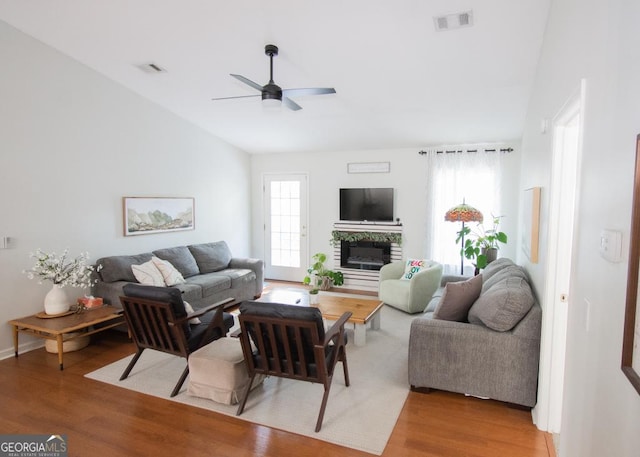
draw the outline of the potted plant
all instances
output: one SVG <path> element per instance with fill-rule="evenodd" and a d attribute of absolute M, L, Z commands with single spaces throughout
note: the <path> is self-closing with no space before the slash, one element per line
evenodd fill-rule
<path fill-rule="evenodd" d="M 328 259 L 325 253 L 317 253 L 312 256 L 313 263 L 307 270 L 307 274 L 303 280 L 303 284 L 312 286 L 309 293 L 313 296 L 318 294 L 319 290 L 327 290 L 333 286 L 341 286 L 344 282 L 343 272 L 328 270 L 323 263 Z"/>
<path fill-rule="evenodd" d="M 464 244 L 461 248 L 462 252 L 467 259 L 475 260 L 475 265 L 478 271 L 485 268 L 488 264 L 497 258 L 497 252 L 499 248 L 499 243 L 507 244 L 508 236 L 503 232 L 499 231 L 498 227 L 502 216 L 492 216 L 492 228 L 485 229 L 482 223 L 477 224 L 476 229 L 472 229 L 468 226 L 464 226 L 457 234 L 456 243 L 460 242 L 461 239 L 465 239 Z"/>

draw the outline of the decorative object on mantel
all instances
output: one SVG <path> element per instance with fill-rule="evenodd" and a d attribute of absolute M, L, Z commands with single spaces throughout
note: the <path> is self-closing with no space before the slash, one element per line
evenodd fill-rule
<path fill-rule="evenodd" d="M 92 272 L 101 270 L 101 264 L 96 267 L 87 264 L 89 253 L 82 253 L 74 259 L 68 260 L 68 248 L 59 257 L 55 252 L 48 254 L 39 249 L 29 255 L 37 260 L 33 269 L 22 271 L 31 279 L 38 277 L 39 285 L 44 281 L 52 281 L 52 287 L 45 297 L 44 302 L 45 314 L 50 315 L 59 315 L 67 313 L 71 307 L 71 303 L 63 289 L 66 286 L 81 288 L 88 288 L 96 282 L 91 277 Z"/>
<path fill-rule="evenodd" d="M 323 263 L 328 259 L 325 253 L 317 253 L 313 255 L 312 259 L 314 263 L 307 269 L 307 274 L 303 280 L 303 284 L 311 286 L 310 295 L 310 301 L 313 305 L 313 299 L 317 299 L 318 290 L 328 290 L 333 286 L 341 286 L 344 282 L 343 272 L 328 270 Z"/>
<path fill-rule="evenodd" d="M 460 239 L 462 240 L 461 247 L 461 270 L 460 275 L 464 274 L 464 266 L 465 246 L 464 235 L 468 233 L 465 226 L 465 222 L 483 222 L 483 216 L 481 212 L 473 207 L 466 204 L 463 197 L 463 203 L 448 210 L 445 215 L 445 221 L 457 222 L 462 221 L 462 228 L 456 241 L 456 244 Z"/>
<path fill-rule="evenodd" d="M 347 163 L 347 172 L 351 174 L 358 173 L 390 173 L 390 162 L 363 162 L 361 163 Z"/>
<path fill-rule="evenodd" d="M 354 242 L 365 240 L 370 241 L 395 243 L 401 246 L 402 240 L 402 233 L 370 232 L 351 232 L 334 230 L 332 233 L 332 238 L 329 242 L 334 246 L 339 245 L 341 241 Z"/>
<path fill-rule="evenodd" d="M 476 259 L 475 265 L 477 270 L 483 269 L 491 262 L 496 260 L 499 247 L 499 243 L 507 244 L 508 236 L 503 232 L 497 230 L 502 216 L 492 216 L 493 226 L 486 230 L 482 224 L 478 222 L 476 230 L 472 230 L 468 226 L 464 227 L 458 234 L 457 242 L 464 239 L 464 235 L 470 235 L 471 239 L 467 238 L 467 240 L 462 242 L 461 244 L 465 257 L 471 260 Z"/>

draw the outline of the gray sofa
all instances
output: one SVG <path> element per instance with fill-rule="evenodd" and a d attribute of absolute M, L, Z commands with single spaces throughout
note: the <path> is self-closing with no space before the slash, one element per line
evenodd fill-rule
<path fill-rule="evenodd" d="M 96 261 L 96 265 L 102 265 L 101 270 L 95 274 L 96 283 L 92 289 L 92 295 L 103 298 L 105 303 L 120 306 L 119 297 L 123 295 L 123 287 L 130 283 L 138 283 L 132 269 L 132 265 L 141 265 L 151 260 L 153 256 L 169 262 L 182 276 L 186 282 L 174 285 L 183 292 L 183 299 L 196 308 L 214 303 L 228 297 L 241 301 L 258 298 L 262 294 L 264 275 L 264 263 L 261 259 L 243 258 L 233 258 L 226 241 L 167 248 L 139 254 L 104 257 Z"/>
<path fill-rule="evenodd" d="M 459 277 L 443 277 L 442 285 L 423 314 L 411 322 L 408 368 L 409 382 L 413 389 L 432 388 L 497 400 L 533 408 L 536 404 L 542 311 L 533 296 L 525 271 L 508 259 L 499 259 L 487 266 L 479 278 L 462 283 Z M 479 297 L 451 312 L 443 312 L 440 302 L 447 293 L 453 298 L 461 298 L 465 293 L 455 293 L 477 287 L 480 282 L 481 286 Z M 447 283 L 457 281 L 456 285 L 447 287 Z"/>

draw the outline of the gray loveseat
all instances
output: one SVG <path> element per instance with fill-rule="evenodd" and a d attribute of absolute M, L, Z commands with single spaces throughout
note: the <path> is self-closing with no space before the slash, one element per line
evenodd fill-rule
<path fill-rule="evenodd" d="M 524 269 L 516 265 L 510 259 L 499 259 L 487 266 L 481 275 L 482 279 L 474 279 L 475 287 L 469 281 L 459 282 L 464 278 L 444 277 L 440 288 L 422 316 L 412 321 L 409 346 L 409 382 L 413 389 L 430 388 L 484 397 L 533 408 L 536 404 L 542 311 L 534 298 Z M 443 313 L 438 307 L 443 296 L 463 287 L 470 289 L 478 286 L 481 282 L 481 294 L 471 303 L 467 313 L 463 307 L 451 313 Z M 445 293 L 447 282 L 460 281 Z M 452 293 L 454 299 L 464 295 Z M 434 313 L 438 316 L 444 314 L 444 318 L 434 318 Z M 450 320 L 457 313 L 457 320 Z"/>
<path fill-rule="evenodd" d="M 138 282 L 132 270 L 132 265 L 140 265 L 150 261 L 154 256 L 170 263 L 184 277 L 184 283 L 172 285 L 183 291 L 183 299 L 195 307 L 209 305 L 228 297 L 241 301 L 257 298 L 262 294 L 264 274 L 264 263 L 261 259 L 243 258 L 234 258 L 225 241 L 174 247 L 139 254 L 104 257 L 96 261 L 96 265 L 102 265 L 102 269 L 94 275 L 98 282 L 92 287 L 92 295 L 103 298 L 105 303 L 120 306 L 119 297 L 123 295 L 123 288 L 126 284 Z"/>

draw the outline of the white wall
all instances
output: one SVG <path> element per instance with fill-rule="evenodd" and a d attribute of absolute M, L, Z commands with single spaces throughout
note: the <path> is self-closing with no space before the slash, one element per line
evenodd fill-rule
<path fill-rule="evenodd" d="M 636 135 L 640 132 L 640 92 L 637 76 L 640 72 L 640 36 L 637 32 L 637 24 L 640 19 L 640 5 L 637 1 L 625 0 L 600 1 L 553 0 L 535 86 L 529 107 L 522 147 L 522 188 L 540 185 L 543 189 L 540 263 L 527 267 L 537 290 L 543 291 L 548 241 L 544 215 L 548 213 L 552 138 L 540 133 L 540 119 L 551 119 L 579 86 L 581 78 L 586 78 L 587 89 L 585 110 L 582 164 L 580 172 L 580 190 L 569 313 L 568 342 L 562 425 L 559 441 L 559 457 L 638 456 L 640 451 L 640 397 L 624 376 L 620 368 L 627 269 L 627 259 Z M 598 255 L 600 231 L 605 228 L 623 231 L 625 259 L 622 263 L 609 263 Z M 592 303 L 588 323 L 586 301 Z"/>
<path fill-rule="evenodd" d="M 106 255 L 145 252 L 157 248 L 224 239 L 229 243 L 234 254 L 240 256 L 250 255 L 250 164 L 248 155 L 35 40 L 0 22 L 0 153 L 0 236 L 11 237 L 10 249 L 0 250 L 0 322 L 41 311 L 43 298 L 50 286 L 29 279 L 20 272 L 33 266 L 28 254 L 38 248 L 60 252 L 68 247 L 73 255 L 88 250 L 93 260 Z M 195 231 L 123 237 L 122 196 L 176 196 L 195 197 Z M 0 325 L 0 356 L 13 353 L 10 325 Z M 72 296 L 83 295 L 78 289 L 68 289 Z M 21 342 L 34 341 L 21 335 Z"/>
<path fill-rule="evenodd" d="M 426 189 L 426 159 L 417 153 L 421 148 L 410 149 L 327 152 L 308 154 L 272 154 L 252 156 L 252 217 L 255 222 L 264 220 L 263 208 L 262 181 L 264 173 L 309 173 L 309 253 L 327 252 L 331 249 L 329 241 L 334 222 L 339 221 L 339 188 L 344 187 L 391 187 L 395 189 L 394 213 L 403 223 L 403 251 L 405 258 L 424 256 L 426 251 L 424 240 L 426 213 L 425 209 Z M 518 180 L 520 161 L 520 152 L 516 150 L 505 156 L 504 170 L 505 182 L 504 200 L 501 205 L 506 216 L 501 227 L 506 233 L 511 234 L 514 241 L 501 248 L 500 256 L 515 258 L 518 220 Z M 352 162 L 390 162 L 390 173 L 347 174 L 347 164 Z M 256 255 L 264 259 L 264 234 L 261 224 L 255 223 L 253 234 L 253 244 Z"/>

